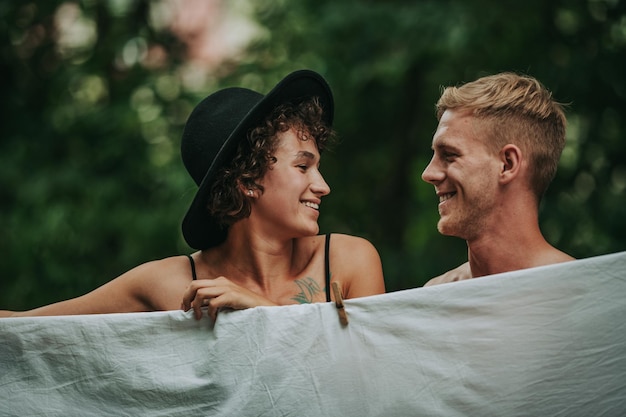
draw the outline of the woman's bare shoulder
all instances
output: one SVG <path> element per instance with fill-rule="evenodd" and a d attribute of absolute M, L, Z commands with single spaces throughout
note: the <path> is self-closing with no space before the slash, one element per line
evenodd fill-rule
<path fill-rule="evenodd" d="M 367 239 L 347 234 L 332 234 L 330 244 L 330 263 L 333 279 L 341 282 L 345 298 L 353 298 L 384 293 L 385 291 L 384 279 L 381 260 L 378 252 L 374 245 Z"/>
<path fill-rule="evenodd" d="M 134 293 L 137 298 L 150 307 L 151 310 L 171 310 L 179 307 L 184 291 L 192 280 L 192 275 L 190 262 L 186 255 L 180 255 L 146 262 L 130 270 L 122 275 L 117 279 L 126 281 L 130 292 Z"/>
<path fill-rule="evenodd" d="M 345 234 L 337 233 L 331 235 L 330 247 L 331 253 L 337 253 L 341 255 L 352 256 L 370 256 L 374 255 L 378 256 L 378 252 L 374 245 L 366 238 Z"/>
<path fill-rule="evenodd" d="M 173 275 L 178 276 L 185 272 L 189 272 L 189 276 L 191 279 L 191 267 L 189 259 L 186 255 L 178 255 L 160 259 L 148 261 L 135 267 L 127 272 L 140 277 L 169 276 Z"/>
<path fill-rule="evenodd" d="M 378 252 L 372 243 L 368 240 L 364 238 L 346 234 L 338 233 L 327 234 L 312 236 L 299 239 L 299 245 L 304 248 L 318 252 L 325 250 L 325 246 L 328 238 L 329 248 L 330 257 L 341 256 L 378 256 Z"/>

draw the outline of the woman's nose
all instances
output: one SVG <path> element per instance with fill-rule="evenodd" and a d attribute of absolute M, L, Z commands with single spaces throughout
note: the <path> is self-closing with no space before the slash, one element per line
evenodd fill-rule
<path fill-rule="evenodd" d="M 311 187 L 313 191 L 314 192 L 319 195 L 324 196 L 329 194 L 331 190 L 329 186 L 324 179 L 322 174 L 318 171 L 317 175 L 311 186 Z"/>

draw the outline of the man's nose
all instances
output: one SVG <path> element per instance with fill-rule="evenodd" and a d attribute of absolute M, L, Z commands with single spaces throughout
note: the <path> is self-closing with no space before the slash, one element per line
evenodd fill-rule
<path fill-rule="evenodd" d="M 433 157 L 422 173 L 421 178 L 426 182 L 433 184 L 437 183 L 443 179 L 443 172 L 440 168 L 436 162 L 434 155 Z"/>

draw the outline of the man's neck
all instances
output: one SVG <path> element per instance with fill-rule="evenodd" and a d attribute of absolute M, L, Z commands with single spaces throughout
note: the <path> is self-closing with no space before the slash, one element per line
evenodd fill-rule
<path fill-rule="evenodd" d="M 552 246 L 544 239 L 537 226 L 536 230 L 519 234 L 511 233 L 507 239 L 485 239 L 468 242 L 468 258 L 473 278 L 477 277 L 507 272 L 573 260 L 575 259 Z"/>

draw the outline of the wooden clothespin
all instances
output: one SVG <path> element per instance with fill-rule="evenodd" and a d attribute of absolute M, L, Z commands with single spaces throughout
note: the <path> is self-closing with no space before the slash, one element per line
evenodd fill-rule
<path fill-rule="evenodd" d="M 332 282 L 331 286 L 333 290 L 335 300 L 335 304 L 338 311 L 339 317 L 341 324 L 345 326 L 348 325 L 348 320 L 343 301 L 342 295 L 339 286 L 337 282 Z"/>

